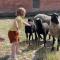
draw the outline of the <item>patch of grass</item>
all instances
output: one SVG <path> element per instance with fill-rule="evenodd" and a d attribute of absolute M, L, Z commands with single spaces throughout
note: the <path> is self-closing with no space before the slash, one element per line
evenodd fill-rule
<path fill-rule="evenodd" d="M 35 60 L 60 60 L 60 50 L 59 52 L 55 51 L 53 52 L 49 51 L 52 49 L 49 47 L 45 48 L 41 46 L 37 47 L 37 46 L 28 47 L 26 43 L 22 43 L 22 45 L 20 45 L 20 50 L 21 48 L 23 52 L 21 53 L 23 54 L 18 55 L 18 59 L 21 60 L 32 60 L 32 58 Z M 10 54 L 11 50 L 10 52 L 11 49 L 10 48 L 11 46 L 9 42 L 8 36 L 7 33 L 8 35 L 8 30 L 9 30 L 12 24 L 13 20 L 14 19 L 1 19 L 0 22 L 0 37 L 4 38 L 5 40 L 1 43 L 2 45 L 0 48 L 0 58 L 1 56 L 0 60 L 6 60 L 4 59 L 7 55 L 11 55 Z M 21 35 L 22 35 L 21 38 L 20 42 L 26 41 L 25 36 L 24 30 L 23 28 Z M 22 46 L 23 45 L 25 46 Z M 33 55 L 34 55 L 34 56 L 33 57 Z"/>

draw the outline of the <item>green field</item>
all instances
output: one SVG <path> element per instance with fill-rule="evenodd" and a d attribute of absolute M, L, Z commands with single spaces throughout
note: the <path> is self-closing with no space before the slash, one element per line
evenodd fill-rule
<path fill-rule="evenodd" d="M 20 44 L 20 48 L 22 51 L 22 53 L 18 55 L 18 59 L 21 60 L 60 60 L 60 51 L 56 51 L 56 50 L 52 52 L 51 51 L 51 44 L 49 47 L 48 45 L 51 43 L 47 42 L 47 46 L 48 47 L 44 48 L 43 45 L 44 44 L 40 44 L 39 46 L 34 45 L 34 41 L 32 46 L 28 46 L 28 44 L 26 42 L 25 34 L 24 33 L 24 29 L 23 29 L 21 34 L 22 36 L 21 37 Z M 0 60 L 7 60 L 11 52 L 10 46 L 11 48 L 11 46 L 9 42 L 8 35 L 8 31 L 10 28 L 13 21 L 13 19 L 0 19 L 0 37 L 4 39 L 1 43 L 0 41 Z M 48 39 L 48 38 L 47 37 L 47 39 Z"/>

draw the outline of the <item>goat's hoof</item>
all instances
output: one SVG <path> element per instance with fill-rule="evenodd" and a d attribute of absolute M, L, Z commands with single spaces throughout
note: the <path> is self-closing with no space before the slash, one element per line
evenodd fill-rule
<path fill-rule="evenodd" d="M 45 48 L 47 45 L 45 41 L 44 46 Z"/>
<path fill-rule="evenodd" d="M 32 44 L 29 44 L 29 46 L 32 46 Z"/>
<path fill-rule="evenodd" d="M 57 51 L 59 51 L 59 48 L 57 46 Z"/>
<path fill-rule="evenodd" d="M 45 43 L 44 46 L 45 47 L 46 47 Z"/>
<path fill-rule="evenodd" d="M 27 45 L 30 46 L 30 44 Z"/>
<path fill-rule="evenodd" d="M 52 47 L 51 51 L 54 51 L 55 49 L 55 47 Z"/>

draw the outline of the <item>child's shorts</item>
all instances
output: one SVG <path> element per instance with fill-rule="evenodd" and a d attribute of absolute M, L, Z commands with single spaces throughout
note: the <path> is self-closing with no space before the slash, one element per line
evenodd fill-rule
<path fill-rule="evenodd" d="M 8 34 L 8 38 L 9 36 L 10 43 L 17 42 L 19 41 L 19 33 L 16 31 L 9 31 Z"/>

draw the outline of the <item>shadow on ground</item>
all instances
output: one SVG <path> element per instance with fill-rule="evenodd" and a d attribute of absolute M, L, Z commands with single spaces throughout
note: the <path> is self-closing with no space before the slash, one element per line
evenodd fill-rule
<path fill-rule="evenodd" d="M 30 44 L 33 46 L 37 46 L 38 44 L 38 46 L 43 44 L 44 42 L 41 40 L 36 41 L 34 40 L 30 40 Z M 25 44 L 29 44 L 29 43 L 28 39 L 27 41 L 25 40 L 21 42 L 20 41 L 20 46 L 25 46 Z M 46 42 L 48 45 L 49 47 L 52 43 L 52 41 L 48 40 L 47 40 L 47 42 Z"/>
<path fill-rule="evenodd" d="M 51 46 L 52 48 L 51 44 L 52 46 L 52 41 L 47 41 L 46 43 L 46 47 L 42 46 L 38 48 L 36 52 L 35 52 L 33 57 L 32 60 L 48 60 L 49 56 L 50 57 L 54 60 L 53 58 L 54 57 L 57 57 L 55 56 L 57 51 L 56 52 L 56 48 L 54 51 L 51 51 Z M 52 56 L 50 55 L 53 55 L 53 57 Z M 40 41 L 40 43 L 41 43 L 41 42 Z"/>
<path fill-rule="evenodd" d="M 47 60 L 46 48 L 43 47 L 41 48 L 36 51 L 34 56 L 32 60 Z"/>
<path fill-rule="evenodd" d="M 1 37 L 0 38 L 0 42 L 3 42 L 5 39 Z"/>
<path fill-rule="evenodd" d="M 7 55 L 3 57 L 0 57 L 0 60 L 8 60 L 9 56 L 10 55 Z"/>
<path fill-rule="evenodd" d="M 30 42 L 31 45 L 29 46 L 28 42 L 29 44 L 29 41 L 26 41 L 20 42 L 20 46 L 25 46 L 27 47 L 25 48 L 21 51 L 26 52 L 32 50 L 36 50 L 37 49 L 41 46 L 43 45 L 43 41 L 38 41 L 37 45 L 36 46 L 36 41 L 35 40 L 31 41 Z M 47 48 L 51 48 L 52 42 L 52 41 L 47 40 L 46 45 Z M 26 46 L 26 45 L 27 45 L 28 46 Z"/>

